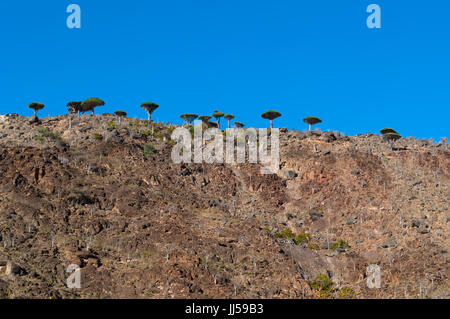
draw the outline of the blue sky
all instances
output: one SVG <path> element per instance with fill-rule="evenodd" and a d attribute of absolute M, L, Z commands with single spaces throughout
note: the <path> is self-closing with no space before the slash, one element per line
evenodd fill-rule
<path fill-rule="evenodd" d="M 153 116 L 155 120 L 182 123 L 178 115 L 188 112 L 206 116 L 216 109 L 235 115 L 237 120 L 253 127 L 266 127 L 268 123 L 259 116 L 265 110 L 276 109 L 284 115 L 275 121 L 276 126 L 303 130 L 307 127 L 300 119 L 312 115 L 324 119 L 319 128 L 337 130 L 349 135 L 372 132 L 377 133 L 382 127 L 393 127 L 404 136 L 438 139 L 449 135 L 450 81 L 449 1 L 389 0 L 316 0 L 312 1 L 286 0 L 145 0 L 112 1 L 98 0 L 46 1 L 0 1 L 1 72 L 0 76 L 1 98 L 0 114 L 15 112 L 30 117 L 32 113 L 27 104 L 38 100 L 46 105 L 40 116 L 65 114 L 67 102 L 95 96 L 105 100 L 106 105 L 97 109 L 97 113 L 110 112 L 120 109 L 127 111 L 130 117 L 146 118 L 145 112 L 139 107 L 140 103 L 150 101 L 161 105 Z M 81 30 L 68 29 L 66 7 L 73 2 L 81 6 L 82 12 L 82 26 Z M 380 4 L 382 12 L 382 29 L 368 29 L 366 7 L 372 3 Z"/>

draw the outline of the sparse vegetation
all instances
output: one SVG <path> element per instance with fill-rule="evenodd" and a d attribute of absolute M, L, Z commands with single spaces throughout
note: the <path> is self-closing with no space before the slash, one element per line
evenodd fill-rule
<path fill-rule="evenodd" d="M 38 141 L 42 142 L 45 140 L 54 142 L 58 142 L 62 143 L 63 141 L 59 133 L 51 131 L 45 128 L 39 128 L 38 131 L 39 135 L 36 137 Z"/>
<path fill-rule="evenodd" d="M 147 156 L 150 155 L 154 154 L 156 151 L 153 145 L 149 143 L 145 144 L 144 147 L 143 154 Z"/>

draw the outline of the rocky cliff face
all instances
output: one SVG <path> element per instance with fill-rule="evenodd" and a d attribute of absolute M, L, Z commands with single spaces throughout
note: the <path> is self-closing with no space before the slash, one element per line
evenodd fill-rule
<path fill-rule="evenodd" d="M 398 140 L 392 147 L 377 135 L 343 136 L 333 133 L 310 133 L 284 130 L 281 134 L 281 169 L 278 175 L 261 175 L 258 165 L 173 164 L 170 156 L 173 144 L 170 138 L 171 128 L 160 124 L 149 126 L 143 121 L 125 119 L 121 125 L 110 115 L 48 118 L 30 124 L 29 119 L 12 115 L 0 117 L 0 297 L 107 298 L 313 298 L 317 297 L 392 298 L 448 298 L 449 201 L 450 154 L 447 142 L 435 143 L 411 138 Z M 69 289 L 66 284 L 67 266 L 75 264 L 81 268 L 81 289 Z M 369 289 L 366 284 L 367 266 L 377 264 L 381 271 L 381 288 Z"/>

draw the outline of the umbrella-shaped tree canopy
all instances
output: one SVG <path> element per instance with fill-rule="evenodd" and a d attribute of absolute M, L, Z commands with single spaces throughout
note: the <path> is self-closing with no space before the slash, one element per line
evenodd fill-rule
<path fill-rule="evenodd" d="M 45 105 L 41 103 L 37 102 L 34 102 L 29 104 L 29 108 L 33 109 L 34 111 L 34 115 L 36 116 L 37 111 L 43 109 Z"/>
<path fill-rule="evenodd" d="M 69 113 L 77 113 L 81 112 L 82 108 L 81 109 L 82 102 L 80 101 L 71 101 L 73 102 L 69 102 L 67 105 Z"/>
<path fill-rule="evenodd" d="M 397 134 L 399 133 L 394 130 L 395 129 L 389 128 L 384 128 L 380 130 L 380 133 L 384 135 L 384 134 L 391 133 L 397 133 Z"/>
<path fill-rule="evenodd" d="M 128 115 L 127 114 L 126 112 L 121 110 L 118 110 L 114 112 L 115 115 L 119 117 L 119 125 L 121 125 L 122 118 L 124 118 Z"/>
<path fill-rule="evenodd" d="M 91 110 L 94 115 L 94 108 L 96 107 L 105 105 L 105 102 L 99 98 L 93 97 L 94 98 L 89 98 L 82 102 L 81 107 L 81 112 L 86 112 Z"/>
<path fill-rule="evenodd" d="M 152 113 L 160 106 L 158 104 L 151 102 L 144 102 L 146 103 L 142 103 L 141 106 L 147 113 L 148 115 L 148 120 L 151 121 L 151 117 Z"/>
<path fill-rule="evenodd" d="M 281 117 L 281 113 L 277 111 L 271 110 L 264 112 L 261 116 L 262 118 L 270 120 L 270 128 L 273 128 L 273 120 L 279 117 Z"/>
<path fill-rule="evenodd" d="M 190 124 L 191 123 L 196 119 L 198 118 L 198 115 L 196 114 L 183 114 L 179 117 L 181 118 L 186 122 Z"/>
<path fill-rule="evenodd" d="M 270 120 L 273 120 L 279 117 L 281 117 L 281 113 L 277 111 L 270 110 L 265 112 L 261 115 L 262 118 Z"/>
<path fill-rule="evenodd" d="M 183 114 L 179 116 L 181 117 L 179 118 L 183 119 L 184 123 L 187 123 L 188 122 L 187 115 L 188 114 Z"/>
<path fill-rule="evenodd" d="M 213 117 L 206 115 L 202 116 L 199 116 L 198 119 L 205 123 L 206 123 Z"/>
<path fill-rule="evenodd" d="M 245 125 L 242 123 L 238 122 L 234 122 L 235 127 L 238 128 L 243 128 Z"/>
<path fill-rule="evenodd" d="M 220 120 L 225 114 L 216 110 L 215 110 L 212 115 L 216 120 L 217 121 L 217 125 L 220 126 Z"/>
<path fill-rule="evenodd" d="M 309 130 L 311 130 L 311 126 L 322 122 L 322 120 L 318 118 L 313 116 L 311 116 L 304 118 L 303 121 L 304 122 L 309 125 Z"/>
<path fill-rule="evenodd" d="M 394 133 L 390 132 L 389 133 L 383 134 L 383 138 L 388 141 L 391 141 L 392 142 L 397 140 L 401 138 L 401 135 L 397 134 L 399 133 Z"/>
<path fill-rule="evenodd" d="M 230 121 L 235 118 L 235 116 L 230 114 L 225 114 L 224 117 L 228 122 L 228 128 L 230 128 Z"/>
<path fill-rule="evenodd" d="M 126 117 L 127 115 L 127 113 L 126 112 L 121 110 L 118 110 L 114 112 L 115 115 L 119 117 Z"/>

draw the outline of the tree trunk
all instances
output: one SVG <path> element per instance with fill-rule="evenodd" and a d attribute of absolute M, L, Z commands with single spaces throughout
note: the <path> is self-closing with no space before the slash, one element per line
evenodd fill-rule
<path fill-rule="evenodd" d="M 309 125 L 309 131 L 311 131 L 311 127 L 312 127 L 310 123 Z"/>
<path fill-rule="evenodd" d="M 270 120 L 270 127 L 272 130 L 273 126 L 273 120 Z"/>
<path fill-rule="evenodd" d="M 37 111 L 38 110 L 34 110 L 34 117 L 36 117 Z"/>
<path fill-rule="evenodd" d="M 230 120 L 228 120 L 228 128 L 230 128 Z"/>

